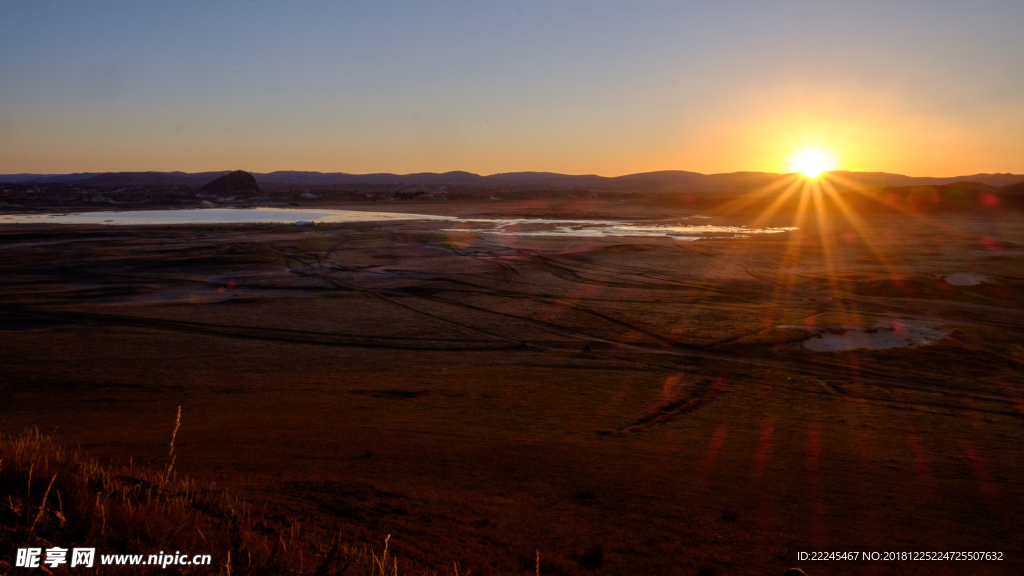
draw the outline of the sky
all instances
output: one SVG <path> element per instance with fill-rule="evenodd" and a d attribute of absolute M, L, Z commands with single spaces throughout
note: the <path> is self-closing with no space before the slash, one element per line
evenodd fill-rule
<path fill-rule="evenodd" d="M 830 152 L 837 168 L 933 176 L 1024 171 L 1024 2 L 919 0 L 618 2 L 545 0 L 508 2 L 392 0 L 318 2 L 253 0 L 239 1 L 107 2 L 0 0 L 0 173 L 57 173 L 117 171 L 307 170 L 358 173 L 546 171 L 610 176 L 658 170 L 790 172 L 792 155 L 808 147 Z"/>

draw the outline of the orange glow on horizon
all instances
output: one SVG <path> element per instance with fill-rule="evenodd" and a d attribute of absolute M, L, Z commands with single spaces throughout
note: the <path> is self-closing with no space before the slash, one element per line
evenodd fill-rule
<path fill-rule="evenodd" d="M 823 172 L 834 170 L 836 167 L 836 162 L 831 152 L 818 148 L 805 148 L 795 153 L 790 160 L 790 166 L 793 171 L 802 173 L 806 178 L 816 178 Z"/>

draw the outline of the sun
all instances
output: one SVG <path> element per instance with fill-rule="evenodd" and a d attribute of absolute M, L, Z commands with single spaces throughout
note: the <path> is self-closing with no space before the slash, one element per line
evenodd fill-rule
<path fill-rule="evenodd" d="M 795 153 L 790 160 L 790 165 L 792 170 L 802 173 L 805 177 L 812 178 L 816 178 L 823 172 L 835 169 L 835 162 L 834 158 L 830 152 L 819 148 L 805 148 Z"/>

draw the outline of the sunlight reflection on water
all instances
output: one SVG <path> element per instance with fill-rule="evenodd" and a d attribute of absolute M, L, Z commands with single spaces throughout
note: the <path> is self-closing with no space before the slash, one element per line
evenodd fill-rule
<path fill-rule="evenodd" d="M 667 236 L 682 240 L 696 240 L 704 238 L 744 238 L 754 234 L 766 234 L 790 231 L 797 228 L 771 228 L 753 229 L 741 226 L 663 224 L 645 225 L 611 221 L 534 221 L 521 219 L 504 223 L 493 229 L 478 229 L 473 232 L 502 235 L 529 236 L 607 237 L 612 236 L 661 237 Z M 447 229 L 451 232 L 467 231 L 463 229 Z M 492 221 L 473 220 L 473 222 L 496 222 Z"/>

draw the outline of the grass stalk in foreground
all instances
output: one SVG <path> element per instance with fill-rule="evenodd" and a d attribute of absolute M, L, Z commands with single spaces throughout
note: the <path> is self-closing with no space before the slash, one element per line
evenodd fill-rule
<path fill-rule="evenodd" d="M 399 576 L 398 560 L 388 551 L 389 536 L 385 539 L 383 552 L 379 556 L 368 546 L 341 542 L 337 535 L 302 528 L 299 523 L 266 517 L 247 502 L 212 484 L 202 484 L 173 472 L 173 441 L 167 470 L 146 469 L 133 464 L 104 466 L 80 452 L 68 450 L 32 429 L 16 436 L 0 434 L 0 551 L 8 557 L 0 557 L 0 573 L 14 572 L 16 548 L 96 547 L 96 561 L 90 574 L 153 574 L 154 566 L 100 566 L 101 554 L 154 554 L 163 553 L 210 554 L 213 560 L 210 566 L 169 566 L 159 572 L 169 574 L 190 574 L 327 576 L 345 574 L 372 576 Z M 65 565 L 50 572 L 58 574 L 71 569 Z M 446 568 L 438 574 L 459 574 Z"/>

